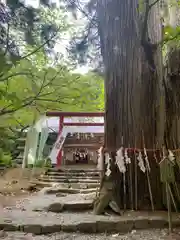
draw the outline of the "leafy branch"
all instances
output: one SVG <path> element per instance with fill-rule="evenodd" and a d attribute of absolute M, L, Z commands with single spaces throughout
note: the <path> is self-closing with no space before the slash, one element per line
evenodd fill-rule
<path fill-rule="evenodd" d="M 38 52 L 39 51 L 46 45 L 56 37 L 58 33 L 58 29 L 59 31 L 60 29 L 59 27 L 56 32 L 48 39 L 38 47 L 36 49 L 29 53 L 21 57 L 20 60 L 25 59 Z"/>
<path fill-rule="evenodd" d="M 68 100 L 70 96 L 67 94 L 67 96 L 66 96 L 62 93 L 62 99 L 59 95 L 59 89 L 63 87 L 67 87 L 67 84 L 59 84 L 55 89 L 54 86 L 54 82 L 60 74 L 60 73 L 63 68 L 64 67 L 60 67 L 50 79 L 47 79 L 48 69 L 44 72 L 44 76 L 36 94 L 32 96 L 27 97 L 23 99 L 20 99 L 16 97 L 18 96 L 14 96 L 14 100 L 17 100 L 20 105 L 15 106 L 13 100 L 10 101 L 12 102 L 0 110 L 0 116 L 1 116 L 14 113 L 24 108 L 32 105 L 38 101 L 39 102 L 54 102 L 64 104 L 69 104 L 64 101 L 66 97 L 67 98 Z M 35 83 L 39 81 L 39 79 L 37 75 L 36 77 L 36 82 L 34 78 L 36 76 L 32 74 L 28 75 L 32 77 L 33 78 L 31 80 Z M 73 79 L 68 82 L 70 84 L 74 84 L 77 78 Z M 57 92 L 57 96 L 55 100 L 52 96 L 54 97 L 55 96 L 55 92 Z M 6 97 L 8 98 L 8 92 Z"/>
<path fill-rule="evenodd" d="M 19 73 L 14 73 L 7 76 L 3 78 L 0 78 L 0 82 L 3 82 L 9 80 L 11 78 L 13 78 L 19 76 L 29 76 L 33 77 L 34 76 L 32 72 L 17 72 Z"/>

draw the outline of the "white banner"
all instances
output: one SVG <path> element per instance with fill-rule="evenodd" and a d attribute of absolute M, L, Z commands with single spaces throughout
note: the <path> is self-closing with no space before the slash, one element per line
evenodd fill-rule
<path fill-rule="evenodd" d="M 68 133 L 66 128 L 63 128 L 62 132 L 61 133 L 58 137 L 49 156 L 50 160 L 51 158 L 51 163 L 54 164 L 58 163 L 57 162 L 57 157 L 60 150 L 61 150 L 67 135 L 67 133 Z"/>
<path fill-rule="evenodd" d="M 23 168 L 25 168 L 27 164 L 34 164 L 34 163 L 36 159 L 37 148 L 39 135 L 39 132 L 37 132 L 36 128 L 32 126 L 33 127 L 30 127 L 27 133 L 25 146 L 23 162 Z"/>
<path fill-rule="evenodd" d="M 43 152 L 46 142 L 48 138 L 49 133 L 48 132 L 48 128 L 42 128 L 39 142 L 39 145 L 37 157 L 37 161 L 41 161 L 43 158 Z"/>

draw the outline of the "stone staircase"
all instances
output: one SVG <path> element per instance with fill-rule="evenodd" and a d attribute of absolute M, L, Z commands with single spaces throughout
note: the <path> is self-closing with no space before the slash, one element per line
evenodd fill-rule
<path fill-rule="evenodd" d="M 94 191 L 96 191 L 100 184 L 99 170 L 95 169 L 55 169 L 51 168 L 53 169 L 48 169 L 45 173 L 39 177 L 39 181 L 42 182 L 60 185 L 60 186 L 64 188 L 80 190 L 81 189 L 88 189 L 93 192 Z"/>
<path fill-rule="evenodd" d="M 39 183 L 44 184 L 49 184 L 49 187 L 45 187 L 41 192 L 47 196 L 48 196 L 46 206 L 40 206 L 35 210 L 41 211 L 56 212 L 54 213 L 65 212 L 71 212 L 92 211 L 93 207 L 93 203 L 100 186 L 100 182 L 99 171 L 96 169 L 58 169 L 52 168 L 47 170 L 44 174 L 39 177 Z M 56 200 L 59 199 L 60 201 Z M 33 201 L 36 202 L 38 201 Z"/>
<path fill-rule="evenodd" d="M 48 234 L 60 232 L 66 232 L 95 233 L 116 233 L 120 234 L 133 232 L 133 230 L 152 229 L 157 228 L 159 229 L 168 227 L 168 214 L 165 212 L 144 212 L 126 211 L 121 216 L 117 215 L 93 215 L 93 205 L 99 185 L 99 172 L 95 169 L 60 169 L 48 169 L 45 174 L 40 177 L 38 182 L 42 182 L 50 185 L 38 192 L 29 196 L 25 201 L 20 200 L 16 202 L 16 205 L 5 209 L 1 208 L 0 211 L 2 221 L 0 221 L 0 230 L 9 231 L 22 231 L 26 233 L 38 234 Z M 174 212 L 172 215 L 172 225 L 175 227 L 180 227 L 179 214 Z M 96 238 L 95 235 L 90 238 Z M 118 239 L 122 239 L 119 236 Z"/>

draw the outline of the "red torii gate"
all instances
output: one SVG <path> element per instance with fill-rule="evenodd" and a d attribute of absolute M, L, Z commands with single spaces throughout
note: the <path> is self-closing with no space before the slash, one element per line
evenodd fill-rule
<path fill-rule="evenodd" d="M 59 130 L 58 134 L 61 134 L 61 132 L 63 128 L 63 126 L 104 126 L 104 123 L 96 123 L 98 122 L 90 123 L 83 123 L 77 122 L 65 123 L 64 120 L 65 117 L 104 117 L 104 112 L 68 112 L 52 111 L 48 111 L 50 112 L 46 112 L 46 116 L 49 117 L 59 117 Z M 57 166 L 60 166 L 62 161 L 62 151 L 60 151 L 57 158 Z"/>

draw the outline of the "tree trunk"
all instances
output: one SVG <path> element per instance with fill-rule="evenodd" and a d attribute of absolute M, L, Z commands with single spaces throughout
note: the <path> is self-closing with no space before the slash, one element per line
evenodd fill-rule
<path fill-rule="evenodd" d="M 174 149 L 178 149 L 180 145 L 180 137 L 178 133 L 179 133 L 180 127 L 180 108 L 179 104 L 180 98 L 179 90 L 180 86 L 180 77 L 179 73 L 180 71 L 180 67 L 179 63 L 180 61 L 180 57 L 179 40 L 175 40 L 168 43 L 167 48 L 167 60 L 168 58 L 167 65 L 166 85 L 167 89 L 167 116 L 168 116 L 166 124 L 166 132 L 167 140 L 169 148 Z M 172 4 L 168 6 L 169 12 L 167 23 L 174 29 L 179 26 L 180 21 L 179 16 L 180 12 L 178 4 L 179 3 L 175 4 L 175 2 L 172 6 Z"/>
<path fill-rule="evenodd" d="M 164 124 L 161 122 L 164 121 L 164 98 L 162 86 L 162 58 L 161 47 L 158 48 L 153 57 L 155 59 L 156 71 L 154 72 L 150 69 L 148 60 L 141 43 L 141 31 L 143 27 L 144 12 L 140 13 L 140 7 L 138 8 L 139 0 L 115 0 L 111 1 L 107 0 L 99 0 L 97 6 L 98 25 L 101 43 L 101 47 L 105 68 L 105 99 L 106 103 L 105 108 L 105 147 L 109 153 L 115 153 L 121 146 L 135 148 L 143 149 L 144 146 L 151 149 L 158 145 L 162 144 L 163 140 Z M 119 180 L 114 182 L 119 189 L 115 189 L 130 208 L 130 198 L 135 199 L 138 195 L 138 203 L 133 202 L 133 207 L 142 208 L 142 203 L 144 198 L 149 198 L 147 175 L 140 170 L 134 157 L 134 151 L 129 154 L 133 162 L 127 169 L 125 176 L 119 173 Z M 148 25 L 148 35 L 153 44 L 160 41 L 162 37 L 161 30 L 160 14 L 158 14 L 158 6 L 154 6 L 149 14 Z M 151 182 L 151 188 L 154 199 L 159 199 L 157 205 L 160 209 L 161 202 L 160 193 L 159 168 L 153 158 L 153 153 L 149 153 L 149 159 L 151 168 L 150 181 L 153 177 L 157 181 Z M 130 186 L 135 182 L 135 179 L 141 183 L 135 191 L 136 185 Z M 134 179 L 130 184 L 129 178 Z M 131 196 L 129 191 L 132 187 Z M 135 171 L 136 167 L 138 169 L 136 174 Z M 125 191 L 122 189 L 125 185 Z M 132 176 L 130 173 L 131 168 Z"/>
<path fill-rule="evenodd" d="M 179 134 L 180 128 L 180 106 L 179 104 L 180 100 L 180 96 L 179 92 L 180 86 L 180 58 L 179 39 L 171 41 L 167 44 L 166 69 L 167 70 L 165 78 L 166 92 L 166 111 L 167 115 L 166 128 L 165 135 L 167 144 L 170 149 L 180 149 L 180 138 Z M 179 27 L 180 21 L 179 16 L 180 12 L 178 3 L 173 3 L 168 0 L 166 2 L 166 6 L 169 11 L 166 16 L 166 23 L 173 28 Z M 180 152 L 177 150 L 175 154 L 176 158 L 176 165 L 175 169 L 176 183 L 171 186 L 177 206 L 180 206 L 180 179 L 179 175 L 180 163 Z"/>

